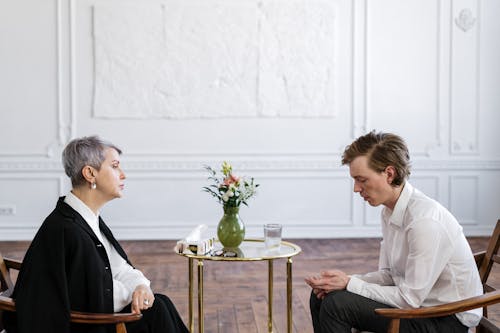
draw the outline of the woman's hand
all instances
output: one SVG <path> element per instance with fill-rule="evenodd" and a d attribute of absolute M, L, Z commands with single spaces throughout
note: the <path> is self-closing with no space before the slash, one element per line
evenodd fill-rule
<path fill-rule="evenodd" d="M 313 291 L 318 298 L 325 298 L 326 294 L 334 290 L 344 290 L 349 282 L 350 278 L 347 274 L 339 270 L 327 270 L 329 271 L 324 271 L 318 276 L 311 276 L 306 278 L 305 281 L 313 290 Z"/>
<path fill-rule="evenodd" d="M 154 296 L 150 288 L 146 284 L 142 284 L 137 286 L 132 295 L 132 300 L 131 305 L 132 313 L 139 313 L 143 310 L 150 308 L 153 304 L 154 300 Z"/>

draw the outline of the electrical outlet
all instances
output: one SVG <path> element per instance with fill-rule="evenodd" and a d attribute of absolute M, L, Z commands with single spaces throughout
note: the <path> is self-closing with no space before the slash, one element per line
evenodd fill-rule
<path fill-rule="evenodd" d="M 10 205 L 0 205 L 0 216 L 12 216 L 16 214 L 16 206 L 14 205 Z"/>

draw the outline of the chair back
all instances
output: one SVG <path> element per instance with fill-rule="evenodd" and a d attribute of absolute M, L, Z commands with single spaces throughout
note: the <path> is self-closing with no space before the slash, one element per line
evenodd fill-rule
<path fill-rule="evenodd" d="M 6 262 L 3 257 L 1 253 L 0 254 L 0 295 L 4 296 L 9 297 L 13 290 L 14 284 L 11 278 L 10 273 L 10 268 L 12 267 L 7 266 Z"/>
<path fill-rule="evenodd" d="M 0 252 L 0 297 L 10 297 L 13 291 L 14 287 L 14 283 L 11 276 L 11 269 L 19 270 L 21 263 L 17 261 L 4 258 Z M 3 328 L 2 318 L 3 314 L 1 313 L 3 312 L 0 308 L 0 333 L 4 333 Z"/>
<path fill-rule="evenodd" d="M 480 277 L 483 284 L 483 289 L 485 293 L 495 291 L 496 289 L 488 283 L 488 279 L 494 265 L 495 264 L 500 264 L 500 257 L 498 254 L 498 250 L 500 246 L 500 220 L 498 220 L 492 235 L 490 239 L 486 250 L 475 254 L 476 264 L 477 262 Z M 479 325 L 476 329 L 476 333 L 494 332 L 498 332 L 500 331 L 494 323 L 488 319 L 488 314 L 487 307 L 483 307 L 483 317 Z"/>

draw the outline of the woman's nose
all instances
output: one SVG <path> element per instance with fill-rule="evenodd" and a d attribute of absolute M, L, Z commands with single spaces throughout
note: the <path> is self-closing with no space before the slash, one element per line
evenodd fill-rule
<path fill-rule="evenodd" d="M 353 189 L 355 193 L 361 192 L 362 191 L 361 186 L 359 186 L 355 181 L 354 185 L 354 189 Z"/>

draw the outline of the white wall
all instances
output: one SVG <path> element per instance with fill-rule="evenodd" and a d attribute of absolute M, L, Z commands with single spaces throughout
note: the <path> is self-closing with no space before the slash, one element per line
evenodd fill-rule
<path fill-rule="evenodd" d="M 125 198 L 111 202 L 102 214 L 119 238 L 138 239 L 182 238 L 196 224 L 207 223 L 212 233 L 223 211 L 200 187 L 207 185 L 203 164 L 218 167 L 222 160 L 229 160 L 240 174 L 254 176 L 261 185 L 259 194 L 241 212 L 249 236 L 260 236 L 262 223 L 275 220 L 284 224 L 284 237 L 370 237 L 379 235 L 378 212 L 353 194 L 347 168 L 340 166 L 340 153 L 354 138 L 372 129 L 397 132 L 407 139 L 413 159 L 412 183 L 447 206 L 459 219 L 468 235 L 488 235 L 500 214 L 500 133 L 497 129 L 500 122 L 500 43 L 500 2 L 496 0 L 234 0 L 26 0 L 0 2 L 0 240 L 30 239 L 57 199 L 68 191 L 69 185 L 60 165 L 60 151 L 71 138 L 96 133 L 124 148 L 123 164 L 128 176 Z"/>

